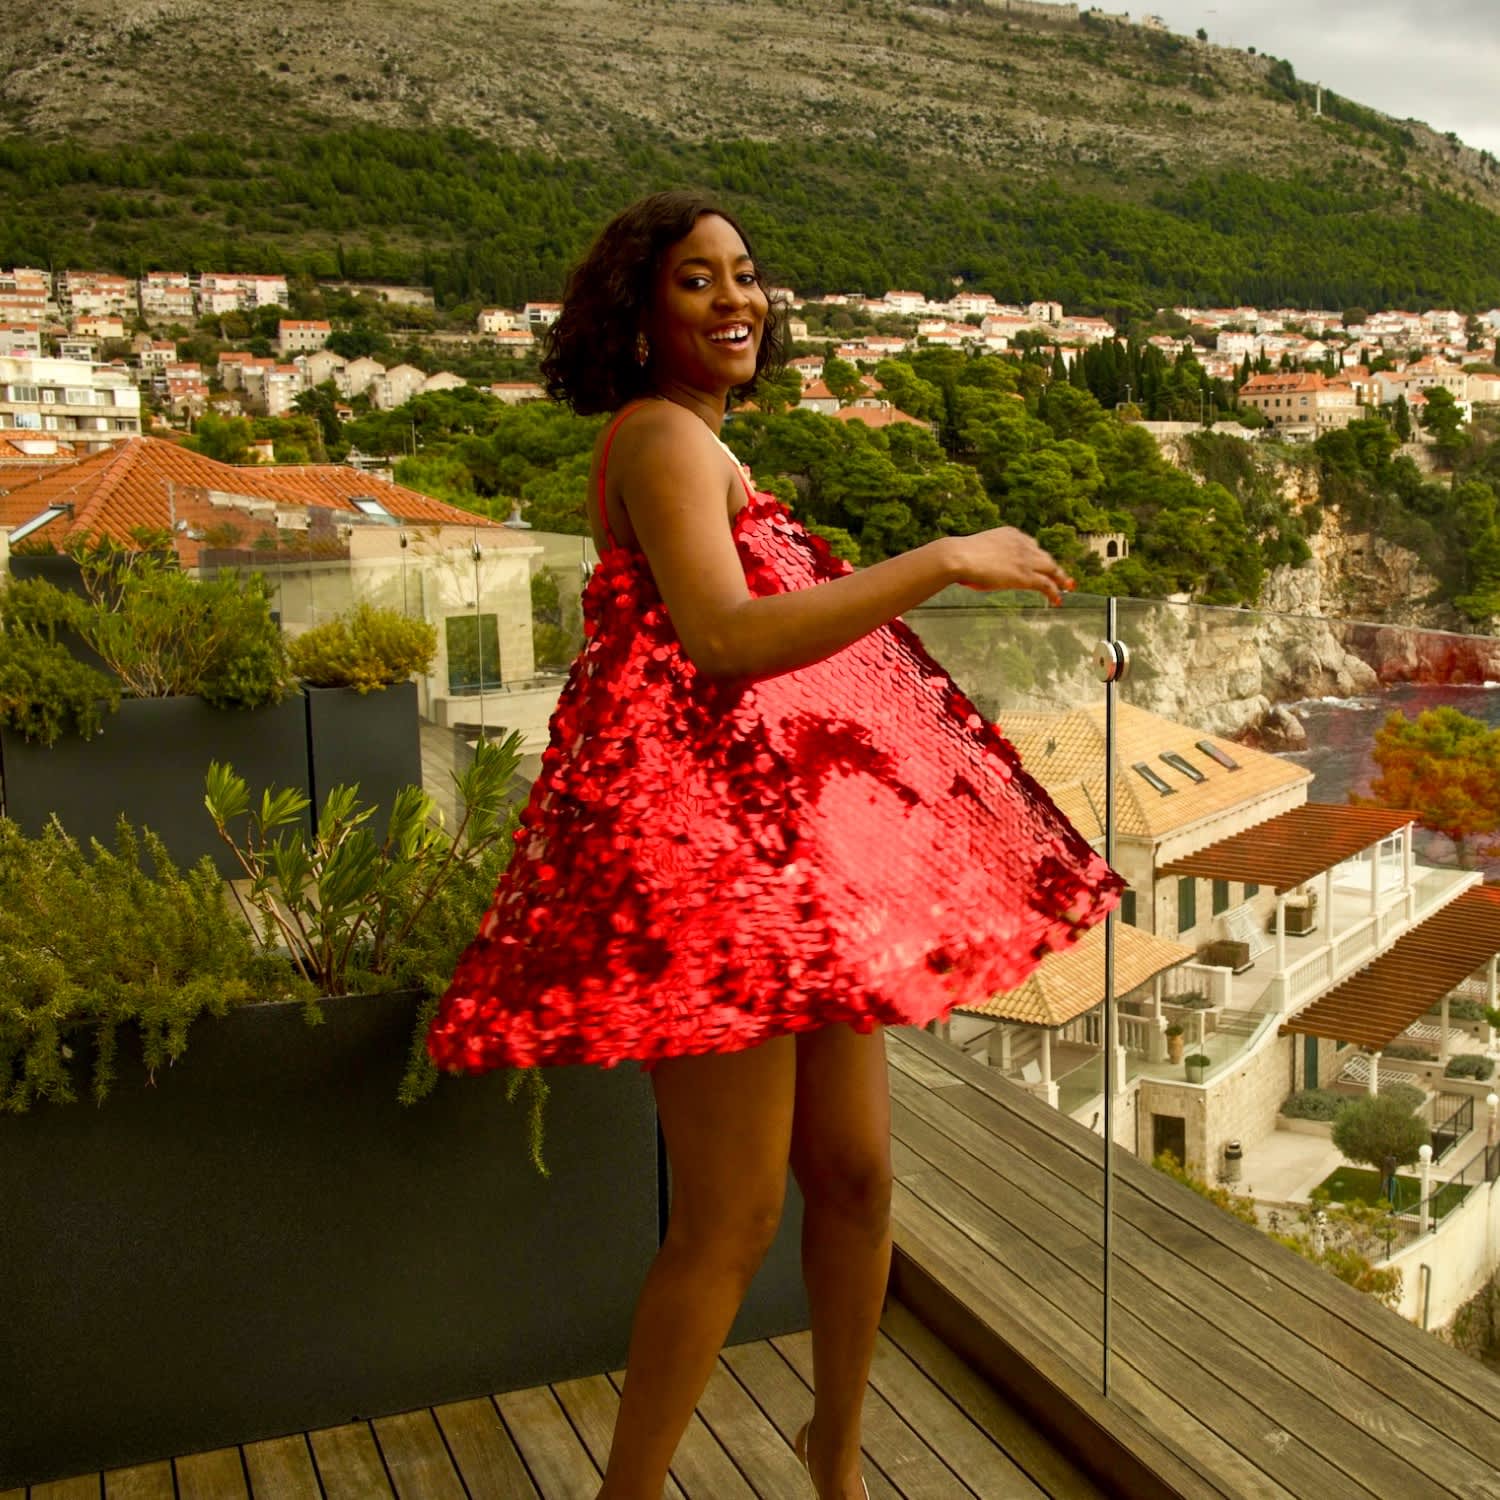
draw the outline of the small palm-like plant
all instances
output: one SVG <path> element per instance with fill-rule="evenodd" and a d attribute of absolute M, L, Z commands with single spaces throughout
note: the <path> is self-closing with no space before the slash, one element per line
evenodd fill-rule
<path fill-rule="evenodd" d="M 315 836 L 305 830 L 309 800 L 296 790 L 267 789 L 254 806 L 245 781 L 231 767 L 215 762 L 207 772 L 205 806 L 248 881 L 240 897 L 258 941 L 268 950 L 284 952 L 323 997 L 412 986 L 426 989 L 399 1097 L 409 1104 L 429 1092 L 438 1079 L 423 1046 L 426 1028 L 464 942 L 472 937 L 509 852 L 515 823 L 508 792 L 520 758 L 521 736 L 515 732 L 498 744 L 480 743 L 471 766 L 455 778 L 461 818 L 450 836 L 431 797 L 419 787 L 405 787 L 395 797 L 383 835 L 372 826 L 375 808 L 358 803 L 358 787 L 336 786 L 322 805 Z M 540 1118 L 547 1087 L 537 1069 L 513 1073 L 508 1096 L 529 1089 L 532 1160 L 542 1172 Z"/>
<path fill-rule="evenodd" d="M 391 972 L 393 956 L 412 935 L 422 915 L 455 873 L 476 865 L 511 830 L 506 793 L 519 761 L 519 733 L 497 745 L 481 742 L 471 766 L 456 779 L 462 816 L 451 837 L 443 827 L 433 799 L 420 787 L 407 786 L 395 796 L 383 838 L 370 827 L 376 809 L 358 804 L 358 786 L 339 785 L 330 790 L 319 815 L 317 835 L 308 836 L 301 825 L 310 800 L 295 790 L 268 788 L 253 808 L 245 780 L 226 765 L 214 761 L 207 770 L 205 803 L 218 831 L 248 879 L 248 901 L 262 919 L 253 925 L 262 943 L 282 946 L 322 996 L 348 994 L 350 977 L 357 973 L 362 981 Z M 229 826 L 243 819 L 247 825 L 238 839 Z"/>

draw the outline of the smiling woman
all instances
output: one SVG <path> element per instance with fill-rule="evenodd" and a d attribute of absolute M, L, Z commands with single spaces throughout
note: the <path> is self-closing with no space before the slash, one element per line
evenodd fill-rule
<path fill-rule="evenodd" d="M 1012 527 L 939 540 L 855 572 L 750 479 L 718 437 L 730 402 L 778 357 L 775 316 L 750 246 L 732 217 L 697 195 L 668 192 L 640 201 L 609 224 L 571 279 L 544 368 L 552 391 L 584 413 L 616 409 L 595 450 L 589 485 L 599 561 L 583 597 L 587 645 L 568 676 L 508 871 L 442 1002 L 426 1044 L 438 1066 L 475 1073 L 506 1065 L 639 1062 L 650 1070 L 673 1185 L 668 1230 L 637 1307 L 616 1431 L 600 1500 L 660 1495 L 673 1453 L 780 1216 L 789 1163 L 804 1196 L 802 1248 L 817 1377 L 813 1414 L 794 1444 L 819 1496 L 861 1500 L 861 1411 L 890 1267 L 890 1119 L 883 1026 L 923 1023 L 1021 982 L 1046 952 L 1067 946 L 1115 904 L 1120 883 L 1020 766 L 1015 752 L 897 618 L 947 584 L 1037 590 L 1055 603 L 1072 581 L 1038 544 Z"/>
<path fill-rule="evenodd" d="M 783 355 L 779 321 L 768 300 L 748 239 L 736 220 L 703 194 L 680 191 L 652 195 L 613 220 L 569 279 L 561 315 L 550 330 L 541 370 L 549 396 L 567 401 L 581 416 L 620 409 L 632 400 L 655 392 L 660 355 L 653 360 L 652 308 L 661 308 L 662 281 L 710 283 L 714 275 L 708 263 L 689 268 L 683 243 L 703 225 L 716 243 L 726 231 L 734 236 L 730 277 L 760 293 L 760 325 L 752 367 L 736 370 L 735 396 L 746 396 L 761 372 L 779 367 Z M 676 249 L 670 271 L 662 259 L 669 246 Z M 724 248 L 717 243 L 702 247 L 709 254 Z M 657 316 L 656 333 L 666 327 Z"/>

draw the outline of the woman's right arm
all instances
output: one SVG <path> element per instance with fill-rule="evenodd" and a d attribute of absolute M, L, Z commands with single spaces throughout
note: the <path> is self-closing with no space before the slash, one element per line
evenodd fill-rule
<path fill-rule="evenodd" d="M 821 661 L 956 582 L 978 589 L 1035 589 L 1056 603 L 1071 580 L 1037 542 L 1013 528 L 999 528 L 970 536 L 942 538 L 885 561 L 812 587 L 764 597 L 751 596 L 724 511 L 724 453 L 696 416 L 666 402 L 633 419 L 629 443 L 617 442 L 611 463 L 635 533 L 687 656 L 709 676 L 768 676 Z"/>

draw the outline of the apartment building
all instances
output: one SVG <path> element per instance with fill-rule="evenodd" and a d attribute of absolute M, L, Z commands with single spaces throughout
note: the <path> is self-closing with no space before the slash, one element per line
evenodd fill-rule
<path fill-rule="evenodd" d="M 136 286 L 129 278 L 109 273 L 68 270 L 61 273 L 57 280 L 57 301 L 60 314 L 71 320 L 92 316 L 112 316 L 123 321 L 134 317 L 138 307 Z"/>
<path fill-rule="evenodd" d="M 94 452 L 141 432 L 140 395 L 125 366 L 97 366 L 84 361 L 0 356 L 0 432 L 45 433 L 67 439 L 79 454 Z"/>
<path fill-rule="evenodd" d="M 331 334 L 331 325 L 326 320 L 281 320 L 278 325 L 278 344 L 283 357 L 315 352 L 323 348 Z"/>
<path fill-rule="evenodd" d="M 1354 387 L 1346 382 L 1331 382 L 1320 373 L 1299 373 L 1277 372 L 1254 376 L 1240 388 L 1239 395 L 1242 402 L 1259 410 L 1270 425 L 1288 438 L 1311 440 L 1325 431 L 1346 426 L 1360 415 L 1360 407 Z"/>
<path fill-rule="evenodd" d="M 140 314 L 149 321 L 157 323 L 191 323 L 195 316 L 196 308 L 192 279 L 187 272 L 157 272 L 147 273 L 139 278 L 138 287 Z"/>

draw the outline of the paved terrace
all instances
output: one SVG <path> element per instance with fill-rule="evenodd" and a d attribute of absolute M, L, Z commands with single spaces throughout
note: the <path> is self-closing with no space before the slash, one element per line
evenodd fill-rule
<path fill-rule="evenodd" d="M 1101 1139 L 932 1036 L 904 1030 L 890 1035 L 895 1164 L 895 1267 L 867 1412 L 866 1464 L 872 1500 L 1000 1500 L 1183 1497 L 1500 1500 L 1500 1378 L 1128 1155 L 1116 1152 L 1112 1395 L 1100 1394 L 1103 1256 Z M 349 1500 L 395 1495 L 410 1500 L 581 1500 L 593 1493 L 618 1397 L 619 1372 L 200 1454 L 8 1492 L 0 1500 Z M 669 1500 L 786 1500 L 809 1493 L 788 1443 L 810 1406 L 810 1353 L 806 1334 L 726 1350 L 678 1457 Z"/>

